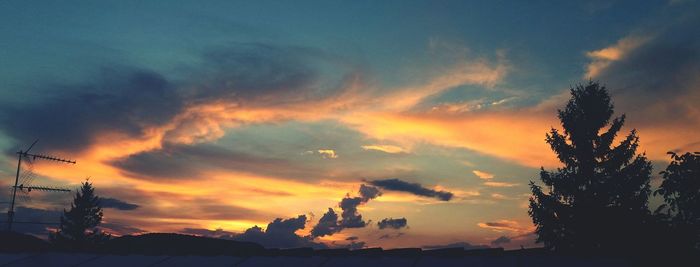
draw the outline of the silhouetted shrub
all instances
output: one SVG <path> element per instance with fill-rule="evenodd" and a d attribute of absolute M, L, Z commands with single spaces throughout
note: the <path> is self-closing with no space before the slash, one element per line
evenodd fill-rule
<path fill-rule="evenodd" d="M 70 210 L 64 212 L 60 219 L 60 224 L 59 228 L 56 232 L 49 235 L 50 241 L 56 246 L 61 249 L 78 250 L 95 250 L 96 246 L 103 243 L 110 238 L 96 227 L 101 223 L 103 215 L 99 197 L 95 195 L 93 185 L 87 181 L 82 184 L 80 189 L 76 194 L 72 204 Z"/>

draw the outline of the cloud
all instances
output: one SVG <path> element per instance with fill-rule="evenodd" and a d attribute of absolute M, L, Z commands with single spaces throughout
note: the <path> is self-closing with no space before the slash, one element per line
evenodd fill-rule
<path fill-rule="evenodd" d="M 100 202 L 103 208 L 110 208 L 127 211 L 136 209 L 140 207 L 139 205 L 130 203 L 114 198 L 102 197 L 101 199 L 100 197 Z"/>
<path fill-rule="evenodd" d="M 479 227 L 493 230 L 497 232 L 507 231 L 514 232 L 518 233 L 527 232 L 528 230 L 521 226 L 517 221 L 507 220 L 503 220 L 499 220 L 494 222 L 481 222 L 477 224 Z"/>
<path fill-rule="evenodd" d="M 633 35 L 621 39 L 614 45 L 601 49 L 588 52 L 585 54 L 593 61 L 587 66 L 587 70 L 584 79 L 595 78 L 608 67 L 613 63 L 622 59 L 632 51 L 650 40 L 651 36 L 646 35 L 642 36 Z"/>
<path fill-rule="evenodd" d="M 556 106 L 544 103 L 533 107 L 526 107 L 495 111 L 469 112 L 461 114 L 445 114 L 437 112 L 392 112 L 382 111 L 354 112 L 353 116 L 341 117 L 341 121 L 370 138 L 390 141 L 408 147 L 421 143 L 456 148 L 464 148 L 526 166 L 538 167 L 543 166 L 556 166 L 557 162 L 555 157 L 542 139 L 550 126 L 556 124 Z M 510 134 L 517 131 L 518 135 Z"/>
<path fill-rule="evenodd" d="M 510 67 L 503 56 L 499 56 L 498 62 L 491 62 L 485 58 L 473 59 L 463 59 L 447 69 L 443 70 L 441 74 L 434 78 L 423 84 L 397 89 L 378 100 L 384 104 L 383 109 L 398 111 L 403 111 L 415 106 L 426 98 L 456 87 L 466 85 L 477 85 L 491 87 L 502 81 Z"/>
<path fill-rule="evenodd" d="M 500 182 L 486 181 L 488 182 L 484 182 L 483 184 L 490 187 L 512 187 L 517 186 L 520 184 L 514 183 Z"/>
<path fill-rule="evenodd" d="M 379 240 L 386 239 L 393 239 L 398 238 L 404 235 L 405 235 L 405 233 L 399 232 L 395 234 L 385 234 L 381 236 L 378 238 Z"/>
<path fill-rule="evenodd" d="M 368 186 L 364 184 L 360 185 L 359 193 L 362 198 L 363 202 L 367 202 L 372 199 L 377 198 L 375 197 L 381 196 L 382 193 L 380 192 L 378 188 L 372 186 Z"/>
<path fill-rule="evenodd" d="M 365 227 L 367 223 L 362 219 L 362 215 L 358 212 L 357 208 L 359 205 L 367 203 L 368 201 L 377 197 L 381 195 L 381 194 L 377 188 L 369 186 L 362 184 L 359 190 L 360 197 L 351 197 L 347 196 L 340 201 L 339 205 L 342 210 L 341 216 L 341 220 L 339 222 L 340 227 L 345 228 L 360 228 Z"/>
<path fill-rule="evenodd" d="M 489 248 L 489 246 L 483 245 L 473 245 L 467 242 L 454 242 L 456 243 L 452 243 L 443 245 L 427 245 L 422 247 L 425 249 L 434 249 L 455 248 L 464 248 L 465 250 L 478 249 L 482 249 Z"/>
<path fill-rule="evenodd" d="M 656 25 L 642 29 L 619 40 L 617 44 L 604 48 L 598 51 L 614 50 L 620 44 L 638 38 L 634 36 L 644 36 L 644 42 L 638 42 L 633 46 L 628 47 L 622 55 L 608 62 L 605 68 L 601 69 L 595 77 L 605 84 L 613 96 L 617 112 L 627 112 L 626 126 L 638 129 L 641 147 L 652 160 L 667 160 L 665 152 L 676 149 L 691 151 L 700 148 L 700 140 L 695 133 L 700 129 L 700 108 L 697 104 L 700 99 L 700 44 L 700 30 L 697 26 L 700 20 L 695 14 L 697 10 L 688 9 L 685 14 L 666 21 L 664 25 Z"/>
<path fill-rule="evenodd" d="M 300 177 L 307 177 L 312 174 L 314 170 L 293 165 L 288 160 L 263 157 L 231 150 L 223 147 L 205 143 L 191 145 L 179 144 L 167 144 L 158 150 L 138 153 L 126 157 L 113 160 L 109 163 L 123 172 L 128 176 L 154 180 L 161 179 L 171 180 L 178 179 L 190 179 L 215 170 L 251 172 L 271 176 Z"/>
<path fill-rule="evenodd" d="M 360 147 L 365 150 L 370 150 L 379 151 L 391 154 L 406 153 L 409 151 L 399 146 L 389 145 L 364 145 Z"/>
<path fill-rule="evenodd" d="M 135 227 L 120 223 L 104 222 L 99 225 L 99 227 L 101 230 L 108 233 L 112 235 L 116 235 L 120 236 L 125 235 L 131 235 L 145 233 L 148 231 Z"/>
<path fill-rule="evenodd" d="M 254 219 L 264 217 L 256 210 L 246 207 L 224 203 L 220 203 L 215 199 L 207 198 L 194 199 L 200 202 L 194 208 L 197 213 L 193 217 L 198 217 L 207 218 L 211 220 L 231 220 Z"/>
<path fill-rule="evenodd" d="M 360 228 L 364 227 L 367 223 L 363 220 L 362 215 L 358 213 L 357 207 L 361 204 L 365 203 L 362 197 L 346 197 L 341 200 L 339 205 L 342 210 L 341 217 L 339 224 L 342 228 Z"/>
<path fill-rule="evenodd" d="M 49 150 L 79 151 L 94 143 L 98 135 L 107 132 L 116 132 L 132 138 L 139 138 L 152 126 L 163 125 L 184 109 L 184 104 L 175 86 L 158 73 L 144 70 L 116 69 L 105 68 L 94 81 L 70 85 L 57 85 L 61 95 L 50 95 L 36 103 L 4 104 L 0 111 L 0 123 L 4 124 L 3 131 L 12 138 L 21 142 L 32 142 L 26 139 L 40 139 L 42 148 Z"/>
<path fill-rule="evenodd" d="M 326 159 L 335 159 L 339 157 L 335 150 L 331 149 L 319 149 L 314 151 L 312 150 L 308 150 L 301 153 L 301 155 L 313 155 L 315 154 L 320 156 L 321 158 Z"/>
<path fill-rule="evenodd" d="M 473 173 L 478 177 L 481 179 L 485 179 L 486 180 L 494 178 L 494 175 L 490 173 L 482 171 L 477 170 L 473 170 Z"/>
<path fill-rule="evenodd" d="M 501 236 L 496 239 L 490 242 L 494 246 L 498 246 L 509 243 L 511 242 L 511 238 L 510 238 L 506 236 Z"/>
<path fill-rule="evenodd" d="M 212 230 L 201 228 L 184 228 L 180 233 L 200 236 L 216 238 L 225 239 L 234 239 L 237 234 L 233 232 L 223 230 L 223 229 L 219 228 Z"/>
<path fill-rule="evenodd" d="M 54 228 L 58 227 L 62 213 L 60 210 L 49 210 L 19 206 L 15 208 L 15 214 L 14 218 L 13 231 L 35 235 L 45 239 L 49 232 L 49 228 Z M 3 223 L 1 227 L 7 227 L 6 223 L 7 221 L 7 213 L 3 213 L 1 218 Z"/>
<path fill-rule="evenodd" d="M 351 197 L 348 195 L 340 201 L 339 206 L 342 210 L 340 220 L 338 220 L 338 216 L 332 208 L 328 208 L 328 211 L 320 218 L 318 222 L 311 231 L 311 236 L 318 237 L 329 235 L 339 232 L 346 228 L 361 228 L 366 226 L 367 224 L 362 217 L 357 208 L 359 205 L 367 203 L 368 201 L 382 195 L 378 188 L 362 184 L 357 192 L 361 195 L 357 197 Z"/>
<path fill-rule="evenodd" d="M 504 200 L 515 199 L 510 197 L 509 197 L 505 195 L 497 193 L 492 193 L 491 196 L 491 198 L 500 200 Z"/>
<path fill-rule="evenodd" d="M 407 226 L 407 220 L 404 218 L 392 219 L 394 218 L 386 218 L 380 221 L 379 221 L 377 225 L 378 225 L 379 229 L 383 229 L 387 228 L 394 229 L 399 229 L 403 228 Z"/>
<path fill-rule="evenodd" d="M 325 245 L 318 243 L 312 242 L 310 237 L 303 237 L 296 234 L 297 231 L 305 228 L 306 219 L 306 215 L 300 215 L 296 218 L 283 219 L 278 218 L 269 223 L 265 229 L 255 226 L 248 229 L 243 233 L 234 237 L 234 240 L 253 242 L 262 245 L 267 248 L 287 248 L 306 247 L 325 248 Z"/>
<path fill-rule="evenodd" d="M 334 159 L 338 158 L 338 155 L 334 150 L 330 149 L 320 149 L 316 151 L 324 158 L 329 159 Z"/>
<path fill-rule="evenodd" d="M 369 181 L 369 183 L 373 185 L 387 190 L 405 192 L 420 196 L 435 198 L 444 201 L 448 201 L 452 199 L 453 193 L 446 191 L 439 191 L 426 188 L 421 185 L 417 183 L 411 183 L 400 180 L 393 178 L 395 179 L 390 179 Z"/>
<path fill-rule="evenodd" d="M 316 237 L 320 237 L 333 234 L 338 232 L 343 229 L 338 224 L 338 216 L 332 208 L 328 208 L 328 211 L 321 217 L 316 225 L 312 228 L 311 232 L 311 236 Z"/>
<path fill-rule="evenodd" d="M 342 244 L 337 244 L 336 241 L 332 241 L 332 248 L 337 249 L 347 249 L 352 250 L 361 249 L 366 247 L 366 242 L 362 241 L 358 241 L 358 240 L 355 236 L 355 239 L 346 239 L 346 241 L 350 241 L 350 243 Z"/>
<path fill-rule="evenodd" d="M 238 43 L 226 48 L 206 51 L 202 56 L 204 64 L 191 71 L 192 75 L 191 82 L 195 86 L 190 93 L 195 99 L 211 99 L 215 98 L 236 99 L 244 99 L 248 101 L 261 102 L 269 104 L 279 101 L 286 101 L 295 100 L 308 90 L 313 88 L 313 83 L 318 79 L 317 70 L 313 67 L 324 57 L 313 50 L 296 47 L 265 45 L 267 44 Z"/>

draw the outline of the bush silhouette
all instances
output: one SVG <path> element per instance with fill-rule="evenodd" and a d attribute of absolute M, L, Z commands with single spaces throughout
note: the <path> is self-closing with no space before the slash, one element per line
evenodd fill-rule
<path fill-rule="evenodd" d="M 76 250 L 89 250 L 93 249 L 98 245 L 109 239 L 109 236 L 99 230 L 97 227 L 102 221 L 103 213 L 99 197 L 95 195 L 94 190 L 91 183 L 85 180 L 80 189 L 76 194 L 72 204 L 70 210 L 64 212 L 60 219 L 60 224 L 59 228 L 56 232 L 49 235 L 50 241 L 58 247 L 63 249 Z"/>
<path fill-rule="evenodd" d="M 672 161 L 665 170 L 661 172 L 663 178 L 663 182 L 653 194 L 663 196 L 665 203 L 658 208 L 655 212 L 662 224 L 671 230 L 666 230 L 673 234 L 673 242 L 682 247 L 696 249 L 700 249 L 700 152 L 690 153 L 679 155 L 673 152 L 668 152 L 671 155 Z"/>

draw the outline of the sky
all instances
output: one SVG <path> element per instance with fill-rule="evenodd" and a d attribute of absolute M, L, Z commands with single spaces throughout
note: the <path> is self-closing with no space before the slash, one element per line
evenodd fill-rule
<path fill-rule="evenodd" d="M 551 169 L 561 166 L 544 140 L 549 129 L 561 127 L 555 113 L 567 103 L 570 87 L 593 80 L 606 84 L 615 105 L 616 115 L 626 114 L 626 123 L 619 138 L 635 128 L 640 136 L 640 149 L 655 165 L 652 187 L 659 184 L 658 174 L 670 160 L 666 152 L 700 151 L 700 3 L 696 1 L 161 1 L 4 1 L 0 2 L 0 175 L 3 187 L 12 185 L 16 169 L 16 152 L 39 140 L 32 151 L 77 160 L 75 165 L 39 160 L 23 165 L 24 182 L 75 189 L 89 177 L 105 207 L 103 228 L 116 235 L 156 232 L 172 232 L 256 241 L 272 247 L 384 247 L 499 246 L 511 248 L 534 247 L 533 223 L 527 214 L 530 181 L 537 181 L 540 168 Z M 72 194 L 32 192 L 18 202 L 17 221 L 53 221 L 70 202 Z M 46 226 L 17 226 L 31 233 L 46 232 Z"/>

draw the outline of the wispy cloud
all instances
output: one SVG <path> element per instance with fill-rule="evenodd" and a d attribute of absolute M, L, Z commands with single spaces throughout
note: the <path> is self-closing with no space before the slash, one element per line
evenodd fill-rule
<path fill-rule="evenodd" d="M 483 184 L 490 187 L 512 187 L 517 186 L 520 184 L 516 183 L 498 182 L 490 181 L 486 181 L 488 182 L 484 182 Z"/>
<path fill-rule="evenodd" d="M 402 153 L 406 153 L 409 151 L 399 146 L 391 145 L 364 145 L 363 144 L 362 149 L 367 150 L 372 150 L 379 151 L 392 154 Z"/>
<path fill-rule="evenodd" d="M 481 179 L 487 180 L 490 179 L 494 178 L 494 175 L 491 173 L 486 172 L 477 170 L 473 170 L 472 173 Z"/>
<path fill-rule="evenodd" d="M 338 158 L 338 154 L 334 151 L 336 150 L 328 149 L 320 149 L 316 151 L 324 158 L 329 159 L 334 159 Z"/>
<path fill-rule="evenodd" d="M 598 78 L 601 72 L 605 70 L 612 63 L 621 59 L 626 56 L 632 51 L 650 40 L 652 37 L 648 35 L 632 35 L 621 39 L 613 45 L 597 50 L 587 52 L 586 55 L 592 60 L 587 66 L 587 71 L 583 78 L 585 79 L 594 78 Z"/>
<path fill-rule="evenodd" d="M 499 232 L 505 231 L 514 232 L 521 232 L 526 231 L 526 228 L 520 225 L 517 221 L 503 219 L 498 221 L 488 222 L 481 222 L 477 224 L 479 227 L 493 230 Z"/>
<path fill-rule="evenodd" d="M 595 77 L 606 84 L 615 98 L 616 111 L 628 113 L 626 126 L 637 129 L 640 135 L 640 149 L 646 151 L 647 156 L 654 160 L 668 160 L 664 152 L 675 149 L 683 149 L 690 151 L 700 148 L 700 139 L 691 133 L 698 131 L 700 123 L 700 107 L 696 104 L 700 99 L 700 79 L 697 74 L 700 70 L 700 36 L 700 32 L 697 26 L 700 21 L 697 16 L 681 16 L 659 25 L 645 28 L 622 38 L 616 44 L 592 53 L 600 58 L 608 53 L 604 68 L 600 68 Z M 600 64 L 595 58 L 591 64 Z M 638 109 L 642 105 L 645 109 Z"/>

